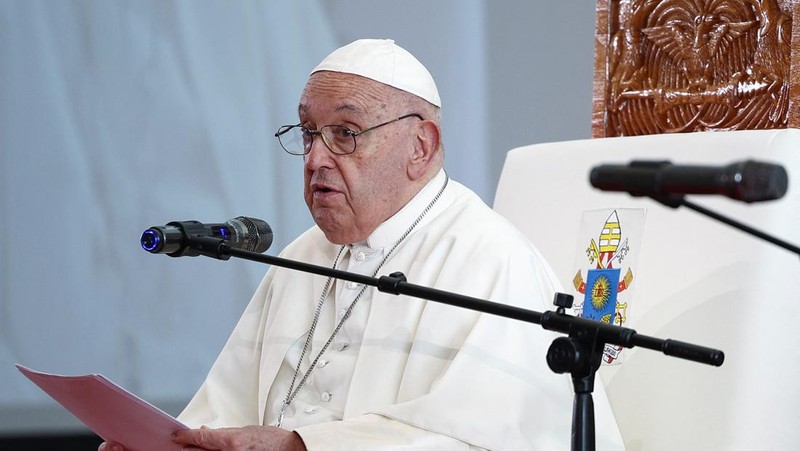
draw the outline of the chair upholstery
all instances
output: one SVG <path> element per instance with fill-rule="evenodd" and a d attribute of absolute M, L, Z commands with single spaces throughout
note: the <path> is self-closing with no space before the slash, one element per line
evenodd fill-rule
<path fill-rule="evenodd" d="M 643 208 L 647 210 L 627 326 L 645 335 L 680 340 L 724 350 L 727 359 L 720 368 L 674 358 L 643 348 L 629 349 L 622 364 L 604 367 L 599 371 L 628 450 L 720 450 L 797 449 L 800 438 L 800 334 L 800 256 L 685 208 L 671 209 L 650 199 L 596 190 L 587 182 L 591 167 L 608 163 L 625 164 L 632 160 L 669 160 L 676 164 L 721 166 L 748 158 L 782 164 L 789 174 L 789 190 L 781 200 L 747 204 L 720 196 L 687 196 L 688 200 L 794 244 L 800 246 L 800 191 L 793 177 L 800 177 L 800 130 L 784 129 L 604 138 L 532 145 L 509 151 L 493 207 L 517 225 L 546 256 L 567 292 L 572 285 L 574 270 L 578 228 L 583 211 L 610 208 Z"/>

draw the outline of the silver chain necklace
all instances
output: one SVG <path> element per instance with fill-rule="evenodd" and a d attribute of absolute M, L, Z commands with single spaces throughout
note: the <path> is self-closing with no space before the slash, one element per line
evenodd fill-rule
<path fill-rule="evenodd" d="M 321 312 L 322 307 L 332 285 L 333 277 L 329 277 L 326 282 L 316 308 L 314 316 L 303 348 L 292 378 L 286 398 L 282 402 L 277 421 L 277 427 L 281 427 L 284 416 L 287 409 L 305 383 L 320 359 L 338 334 L 345 322 L 349 318 L 354 307 L 366 290 L 367 285 L 363 286 L 344 314 L 332 333 L 320 351 L 311 363 L 307 371 L 295 386 L 300 370 L 300 366 L 310 346 Z M 412 231 L 440 198 L 449 182 L 449 177 L 445 172 L 445 181 L 438 193 L 410 226 L 394 244 L 386 254 L 372 274 L 373 279 L 392 255 L 395 250 Z M 333 264 L 333 270 L 337 267 L 340 258 L 346 246 L 342 244 Z"/>

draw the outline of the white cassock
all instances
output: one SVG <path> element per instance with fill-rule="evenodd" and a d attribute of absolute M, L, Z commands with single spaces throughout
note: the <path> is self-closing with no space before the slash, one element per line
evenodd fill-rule
<path fill-rule="evenodd" d="M 395 296 L 367 286 L 352 312 L 290 404 L 281 427 L 299 432 L 309 450 L 360 450 L 449 449 L 538 450 L 569 449 L 573 395 L 569 375 L 555 375 L 546 365 L 545 355 L 554 335 L 537 325 L 406 296 Z M 401 270 L 411 283 L 538 311 L 550 309 L 559 282 L 538 252 L 523 235 L 464 186 L 451 180 L 437 201 L 378 270 L 378 276 Z M 226 427 L 274 424 L 289 388 L 327 278 L 273 266 L 267 273 L 205 381 L 179 419 L 190 426 Z M 443 187 L 447 177 L 442 170 L 405 208 L 378 227 L 365 242 L 344 247 L 336 268 L 371 276 L 387 253 Z M 305 352 L 295 387 L 327 341 L 341 317 L 364 286 L 341 280 L 332 282 L 309 349 Z M 332 266 L 342 247 L 328 242 L 319 228 L 313 227 L 286 248 L 281 257 L 327 267 Z M 594 394 L 598 450 L 624 449 L 599 379 Z"/>

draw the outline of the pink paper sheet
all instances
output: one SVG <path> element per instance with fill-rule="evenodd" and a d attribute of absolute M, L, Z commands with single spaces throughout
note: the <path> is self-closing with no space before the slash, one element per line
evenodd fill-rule
<path fill-rule="evenodd" d="M 182 450 L 181 446 L 172 442 L 169 437 L 173 432 L 187 427 L 166 413 L 115 384 L 101 375 L 65 376 L 38 372 L 17 364 L 19 371 L 51 396 L 103 439 L 120 443 L 129 451 Z"/>

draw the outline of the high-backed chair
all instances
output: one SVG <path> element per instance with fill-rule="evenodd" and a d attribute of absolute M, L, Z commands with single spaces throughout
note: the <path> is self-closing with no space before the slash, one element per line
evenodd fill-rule
<path fill-rule="evenodd" d="M 626 164 L 632 160 L 669 160 L 676 164 L 723 166 L 736 161 L 751 159 L 781 164 L 789 174 L 788 194 L 778 200 L 748 204 L 719 196 L 686 196 L 693 202 L 799 246 L 800 242 L 800 129 L 714 132 L 593 139 L 526 146 L 509 151 L 493 206 L 527 234 L 552 265 L 567 292 L 573 291 L 576 249 L 587 245 L 577 238 L 582 213 L 589 210 L 631 208 L 646 209 L 643 234 L 626 325 L 645 335 L 680 340 L 724 350 L 727 359 L 720 368 L 674 358 L 643 348 L 627 349 L 622 364 L 603 366 L 598 374 L 605 386 L 628 450 L 800 450 L 800 256 L 685 208 L 671 209 L 650 199 L 594 190 L 587 180 L 592 167 L 606 163 Z"/>

